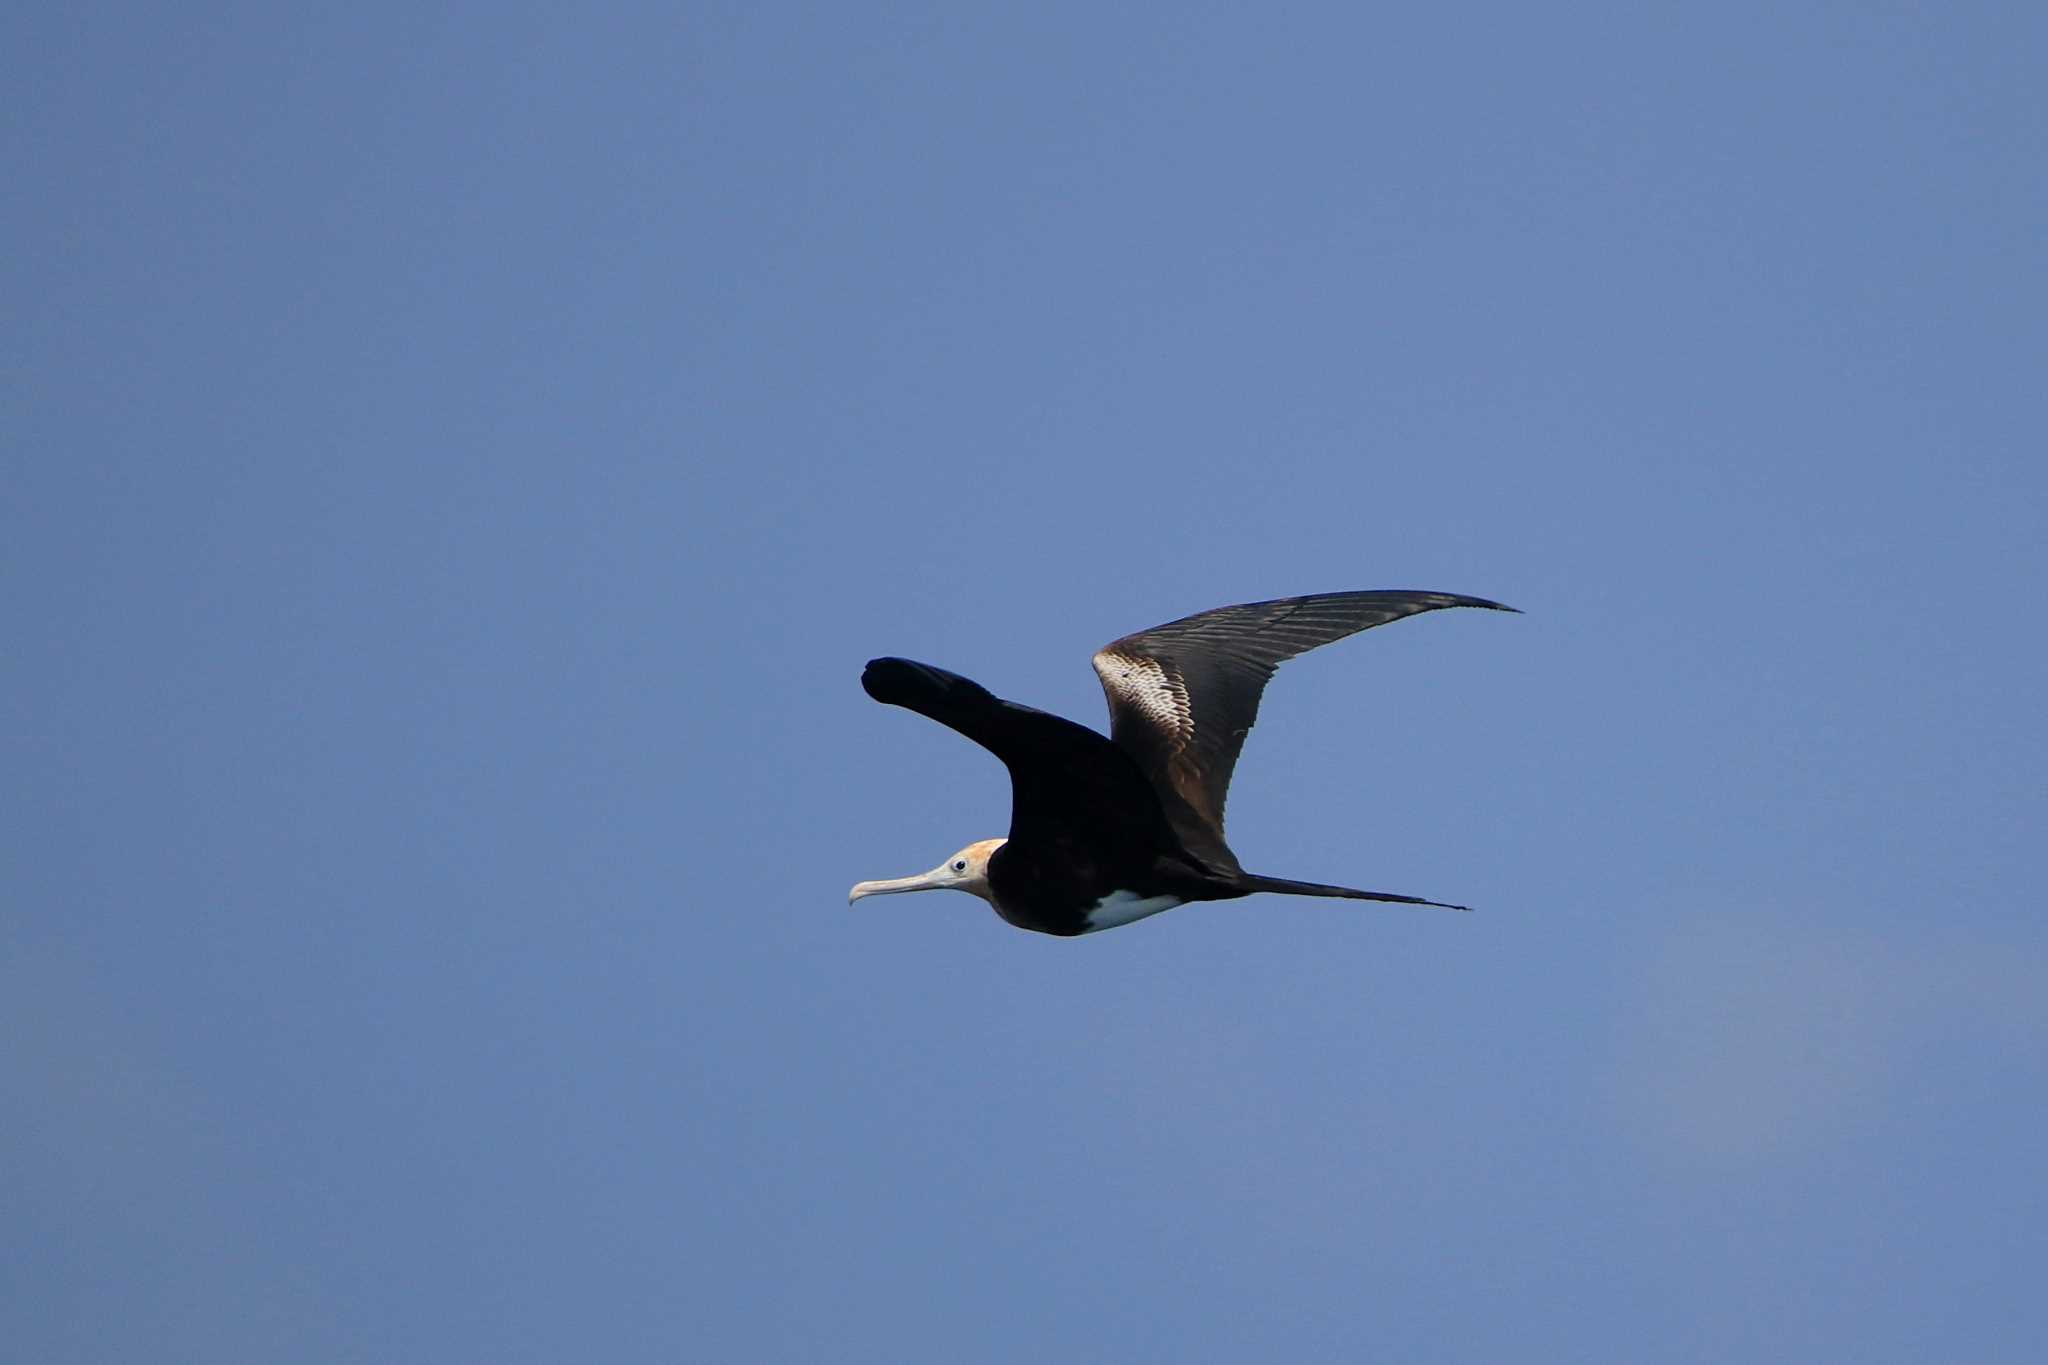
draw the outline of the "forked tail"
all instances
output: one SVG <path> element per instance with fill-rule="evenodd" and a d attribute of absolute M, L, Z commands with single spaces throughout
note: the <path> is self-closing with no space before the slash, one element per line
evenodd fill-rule
<path fill-rule="evenodd" d="M 1367 900 L 1403 904 L 1420 905 L 1468 912 L 1470 907 L 1435 901 L 1414 896 L 1362 890 L 1317 883 L 1246 874 L 1242 883 L 1248 892 L 1267 892 L 1282 894 Z"/>

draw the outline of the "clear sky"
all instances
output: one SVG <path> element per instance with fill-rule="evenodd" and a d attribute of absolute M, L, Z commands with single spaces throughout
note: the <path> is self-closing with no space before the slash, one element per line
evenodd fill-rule
<path fill-rule="evenodd" d="M 0 828 L 0 1328 L 20 1361 L 828 1362 L 2041 1360 L 2048 1229 L 2048 666 L 2038 604 L 2048 581 L 2048 8 L 2035 4 L 1235 6 L 107 6 L 42 3 L 1 17 L 5 699 Z M 1018 933 L 966 896 L 844 902 L 852 881 L 915 872 L 1007 823 L 1006 779 L 981 750 L 858 689 L 867 657 L 903 653 L 1100 726 L 1090 651 L 1122 633 L 1225 602 L 1375 586 L 1480 593 L 1527 613 L 1437 612 L 1330 647 L 1282 669 L 1237 774 L 1230 837 L 1251 869 L 1472 903 L 1474 915 L 1274 898 L 1191 907 L 1076 942 Z"/>

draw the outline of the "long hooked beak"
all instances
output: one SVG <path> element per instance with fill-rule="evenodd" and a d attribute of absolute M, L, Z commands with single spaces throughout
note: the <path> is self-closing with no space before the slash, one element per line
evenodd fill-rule
<path fill-rule="evenodd" d="M 948 863 L 925 873 L 901 878 L 859 882 L 851 888 L 848 899 L 849 906 L 867 896 L 910 892 L 951 887 L 956 883 Z"/>

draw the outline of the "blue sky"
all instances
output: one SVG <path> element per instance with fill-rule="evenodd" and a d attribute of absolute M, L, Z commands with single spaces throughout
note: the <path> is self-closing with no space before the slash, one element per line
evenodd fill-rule
<path fill-rule="evenodd" d="M 823 7 L 16 7 L 0 24 L 11 91 L 4 155 L 7 720 L 0 801 L 0 1322 L 34 1361 L 2038 1360 L 2047 1330 L 2048 936 L 2043 887 L 2048 310 L 2044 11 L 2032 6 Z M 1077 942 L 1021 934 L 958 895 L 843 903 L 850 882 L 917 871 L 1006 822 L 1002 770 L 959 737 L 861 695 L 871 654 L 929 659 L 1023 701 L 1101 725 L 1089 652 L 1116 635 L 1229 601 L 1373 586 L 1481 593 L 1527 614 L 1437 613 L 1330 647 L 1281 671 L 1237 775 L 1230 836 L 1249 868 L 1472 903 L 1472 916 L 1270 898 L 1189 908 Z"/>

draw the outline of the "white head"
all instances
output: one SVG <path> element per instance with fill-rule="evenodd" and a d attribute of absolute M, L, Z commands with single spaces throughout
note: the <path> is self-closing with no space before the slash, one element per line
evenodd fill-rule
<path fill-rule="evenodd" d="M 1005 843 L 1005 839 L 987 839 L 968 845 L 928 872 L 903 878 L 861 882 L 852 887 L 849 896 L 849 905 L 866 896 L 938 889 L 954 889 L 972 894 L 994 904 L 986 873 L 990 856 Z"/>

